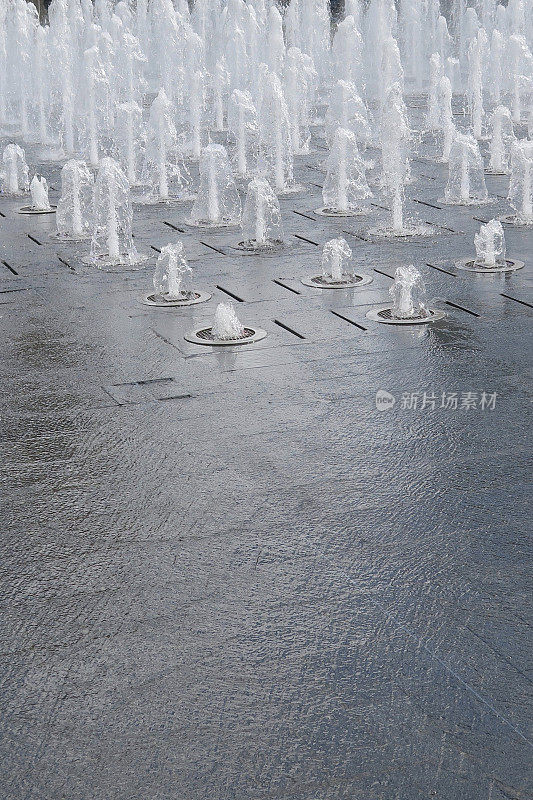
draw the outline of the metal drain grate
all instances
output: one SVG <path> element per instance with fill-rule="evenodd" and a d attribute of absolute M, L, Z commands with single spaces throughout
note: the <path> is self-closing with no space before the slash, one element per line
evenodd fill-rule
<path fill-rule="evenodd" d="M 393 316 L 391 307 L 378 311 L 378 318 L 385 320 L 393 320 L 399 319 Z M 426 320 L 430 314 L 421 315 L 409 317 L 409 320 L 414 322 Z"/>
<path fill-rule="evenodd" d="M 308 278 L 302 278 L 301 281 L 304 285 L 322 289 L 345 289 L 366 285 L 372 282 L 372 277 L 358 274 L 348 275 L 350 274 L 345 274 L 344 278 L 340 281 L 329 280 L 324 275 L 315 276 Z"/>
<path fill-rule="evenodd" d="M 144 297 L 142 301 L 143 304 L 156 307 L 181 307 L 193 305 L 205 302 L 211 298 L 211 294 L 204 292 L 191 291 L 182 293 L 182 298 L 172 299 L 167 299 L 164 295 L 160 295 L 153 293 Z"/>
<path fill-rule="evenodd" d="M 392 311 L 392 307 L 388 306 L 383 308 L 369 310 L 366 314 L 367 318 L 384 324 L 395 325 L 402 325 L 425 324 L 443 319 L 445 316 L 445 312 L 439 309 L 430 308 L 426 310 L 425 314 L 407 318 L 398 318 L 393 315 Z"/>
<path fill-rule="evenodd" d="M 454 263 L 456 267 L 461 270 L 468 271 L 480 274 L 492 274 L 505 273 L 518 270 L 524 267 L 524 262 L 514 259 L 506 259 L 504 264 L 493 267 L 487 267 L 478 263 L 473 259 L 462 259 Z"/>
<path fill-rule="evenodd" d="M 202 345 L 223 346 L 234 346 L 252 343 L 259 341 L 266 337 L 267 333 L 262 329 L 246 326 L 240 336 L 230 339 L 220 339 L 215 337 L 212 331 L 212 327 L 200 328 L 193 331 L 185 335 L 185 340 L 189 342 Z"/>
<path fill-rule="evenodd" d="M 253 254 L 262 255 L 262 254 L 275 252 L 285 247 L 288 247 L 288 244 L 282 240 L 269 240 L 263 244 L 257 245 L 256 240 L 255 239 L 248 241 L 241 241 L 233 248 L 248 254 Z"/>
<path fill-rule="evenodd" d="M 511 214 L 499 217 L 500 221 L 505 224 L 511 225 L 520 228 L 531 228 L 533 225 L 533 221 L 525 220 L 516 215 Z"/>
<path fill-rule="evenodd" d="M 202 329 L 196 332 L 196 336 L 201 339 L 207 341 L 218 341 L 217 337 L 214 336 L 212 332 L 212 328 L 205 328 L 207 329 Z M 254 335 L 255 331 L 254 329 L 245 327 L 241 336 L 235 337 L 229 341 L 234 341 L 248 339 Z"/>
<path fill-rule="evenodd" d="M 134 271 L 142 269 L 151 257 L 151 255 L 137 252 L 133 261 L 128 253 L 121 253 L 117 260 L 111 258 L 107 255 L 102 254 L 95 256 L 90 255 L 82 258 L 81 263 L 87 266 L 98 268 L 106 272 L 125 271 L 129 270 Z"/>
<path fill-rule="evenodd" d="M 329 207 L 322 207 L 314 210 L 314 214 L 322 216 L 344 218 L 358 216 L 364 216 L 370 214 L 371 212 L 369 208 L 356 208 L 344 211 Z"/>
<path fill-rule="evenodd" d="M 37 209 L 32 206 L 28 205 L 20 208 L 17 213 L 24 215 L 47 215 L 56 213 L 56 205 L 51 205 L 49 209 Z"/>
<path fill-rule="evenodd" d="M 311 281 L 316 284 L 322 286 L 345 286 L 354 283 L 358 283 L 362 281 L 362 277 L 358 275 L 355 275 L 350 278 L 343 279 L 339 281 L 329 281 L 322 276 L 318 276 L 311 278 Z"/>

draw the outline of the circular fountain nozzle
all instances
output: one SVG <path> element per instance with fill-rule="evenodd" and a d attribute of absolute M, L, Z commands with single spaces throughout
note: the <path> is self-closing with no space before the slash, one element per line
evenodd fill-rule
<path fill-rule="evenodd" d="M 438 233 L 435 227 L 424 223 L 416 224 L 406 223 L 399 231 L 389 226 L 379 227 L 371 227 L 367 232 L 373 239 L 391 239 L 404 240 L 419 237 L 427 237 L 432 236 Z"/>
<path fill-rule="evenodd" d="M 102 270 L 111 272 L 118 271 L 137 270 L 142 269 L 146 262 L 152 259 L 151 255 L 136 252 L 134 256 L 126 252 L 119 255 L 118 259 L 112 258 L 107 254 L 99 254 L 92 256 L 90 255 L 82 258 L 81 261 L 84 265 L 95 267 Z"/>
<path fill-rule="evenodd" d="M 505 273 L 515 271 L 524 267 L 524 262 L 514 259 L 505 258 L 505 262 L 498 262 L 493 266 L 484 264 L 484 263 L 475 259 L 462 259 L 455 262 L 456 269 L 477 273 L 486 274 Z"/>
<path fill-rule="evenodd" d="M 141 302 L 146 305 L 163 308 L 179 307 L 183 307 L 206 302 L 212 297 L 210 293 L 195 291 L 181 292 L 181 297 L 167 297 L 169 295 L 153 293 L 145 296 Z"/>
<path fill-rule="evenodd" d="M 259 255 L 270 254 L 290 246 L 289 243 L 282 240 L 267 240 L 264 242 L 259 243 L 254 239 L 251 240 L 241 241 L 236 244 L 233 249 L 240 251 L 247 254 L 255 254 Z"/>
<path fill-rule="evenodd" d="M 336 281 L 329 276 L 322 275 L 300 278 L 303 285 L 321 289 L 347 289 L 367 285 L 373 281 L 372 277 L 367 275 L 343 273 L 341 280 Z"/>
<path fill-rule="evenodd" d="M 392 325 L 406 325 L 425 324 L 438 321 L 442 319 L 446 316 L 444 310 L 432 308 L 427 308 L 415 315 L 408 317 L 396 317 L 392 305 L 369 310 L 366 314 L 366 318 L 380 323 Z"/>
<path fill-rule="evenodd" d="M 522 217 L 517 214 L 502 215 L 499 219 L 502 223 L 514 226 L 514 227 L 527 228 L 533 227 L 533 218 L 530 219 Z"/>
<path fill-rule="evenodd" d="M 79 236 L 61 233 L 57 231 L 49 234 L 49 238 L 60 242 L 69 243 L 75 243 L 83 241 L 91 240 L 91 233 L 87 232 L 80 235 Z"/>
<path fill-rule="evenodd" d="M 194 344 L 216 346 L 233 346 L 253 343 L 262 340 L 267 336 L 267 332 L 262 329 L 249 326 L 245 326 L 241 334 L 232 338 L 221 339 L 214 335 L 211 327 L 198 328 L 184 336 L 185 340 Z"/>
<path fill-rule="evenodd" d="M 20 208 L 17 213 L 25 215 L 45 215 L 52 214 L 56 213 L 56 206 L 52 205 L 47 209 L 39 209 L 29 205 Z"/>
<path fill-rule="evenodd" d="M 359 208 L 355 207 L 351 209 L 342 210 L 332 207 L 320 207 L 322 208 L 316 209 L 312 212 L 320 216 L 333 217 L 338 217 L 342 218 L 345 217 L 362 216 L 370 214 L 370 209 L 363 207 Z"/>

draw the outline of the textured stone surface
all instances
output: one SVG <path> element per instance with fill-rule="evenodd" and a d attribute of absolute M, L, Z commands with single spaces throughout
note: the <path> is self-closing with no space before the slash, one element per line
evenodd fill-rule
<path fill-rule="evenodd" d="M 475 209 L 441 204 L 446 168 L 425 158 L 434 152 L 428 139 L 414 163 L 408 212 L 443 227 L 432 237 L 411 242 L 369 242 L 365 231 L 387 214 L 374 205 L 370 217 L 338 220 L 313 215 L 321 203 L 323 149 L 298 159 L 297 178 L 308 191 L 281 200 L 288 249 L 264 258 L 234 252 L 240 231 L 196 231 L 184 225 L 189 207 L 137 208 L 134 223 L 137 248 L 147 253 L 181 237 L 200 288 L 213 293 L 210 303 L 185 309 L 152 309 L 139 302 L 151 287 L 151 267 L 113 275 L 81 265 L 86 245 L 60 245 L 49 238 L 54 219 L 17 216 L 18 203 L 0 197 L 0 323 L 2 334 L 3 533 L 2 538 L 2 798 L 31 800 L 345 800 L 497 800 L 532 797 L 528 740 L 530 552 L 528 512 L 531 320 L 533 300 L 531 232 L 505 227 L 508 255 L 527 262 L 521 272 L 491 277 L 456 272 L 453 261 L 472 253 L 478 222 L 507 211 L 507 178 L 486 178 L 495 204 Z M 433 300 L 448 316 L 433 327 L 394 328 L 368 321 L 365 312 L 388 299 L 389 276 L 401 262 L 420 267 Z M 255 345 L 220 351 L 184 342 L 183 333 L 211 319 L 217 301 L 229 299 L 224 289 L 243 300 L 235 305 L 243 322 L 265 327 L 269 336 Z M 319 272 L 319 245 L 344 230 L 360 271 L 374 276 L 371 285 L 347 293 L 303 287 L 299 278 Z M 441 393 L 497 392 L 495 409 L 440 409 Z M 389 390 L 398 400 L 393 409 L 380 413 L 374 405 L 377 389 Z M 401 394 L 419 392 L 418 409 L 401 408 Z M 60 167 L 46 164 L 42 171 L 57 190 Z M 436 410 L 421 407 L 424 392 L 436 394 Z"/>

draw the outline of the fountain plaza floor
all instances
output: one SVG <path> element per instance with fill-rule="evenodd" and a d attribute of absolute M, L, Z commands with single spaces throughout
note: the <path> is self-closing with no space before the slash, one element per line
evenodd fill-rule
<path fill-rule="evenodd" d="M 408 190 L 407 213 L 437 226 L 435 236 L 410 241 L 374 241 L 364 232 L 388 215 L 378 194 L 368 217 L 337 219 L 315 215 L 321 201 L 323 141 L 312 154 L 297 157 L 296 177 L 307 191 L 281 199 L 288 248 L 265 258 L 238 253 L 239 230 L 199 231 L 186 226 L 188 206 L 136 207 L 134 229 L 138 250 L 155 255 L 166 243 L 182 239 L 199 289 L 213 293 L 209 303 L 182 309 L 149 308 L 140 303 L 151 287 L 153 261 L 137 272 L 106 273 L 81 264 L 88 246 L 53 242 L 54 216 L 24 217 L 15 212 L 23 202 L 0 198 L 1 268 L 3 497 L 2 768 L 4 800 L 391 800 L 501 800 L 533 797 L 528 719 L 530 622 L 528 482 L 531 462 L 527 439 L 531 418 L 529 353 L 533 294 L 531 231 L 505 226 L 508 256 L 525 261 L 525 268 L 513 274 L 486 276 L 457 271 L 453 262 L 474 253 L 473 236 L 481 222 L 508 212 L 507 178 L 486 176 L 493 203 L 483 207 L 450 207 L 441 202 L 447 169 L 430 158 L 438 150 L 424 138 Z M 422 270 L 431 304 L 446 311 L 444 320 L 428 326 L 394 327 L 367 320 L 366 311 L 386 301 L 395 266 L 412 263 Z M 268 336 L 254 345 L 218 349 L 187 343 L 183 335 L 212 318 L 216 304 L 231 298 L 242 321 L 266 329 Z M 300 278 L 320 273 L 321 244 L 342 233 L 350 244 L 358 270 L 373 277 L 372 283 L 350 291 L 323 291 L 302 285 Z M 57 202 L 60 164 L 42 167 Z M 395 405 L 376 410 L 377 390 L 392 393 Z M 422 103 L 410 102 L 414 122 L 420 122 Z"/>

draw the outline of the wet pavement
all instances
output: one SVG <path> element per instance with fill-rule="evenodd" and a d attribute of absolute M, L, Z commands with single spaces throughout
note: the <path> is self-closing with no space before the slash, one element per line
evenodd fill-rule
<path fill-rule="evenodd" d="M 430 159 L 439 150 L 424 138 L 408 190 L 407 213 L 439 226 L 433 236 L 412 241 L 374 241 L 365 232 L 388 215 L 378 194 L 370 216 L 339 220 L 318 216 L 325 144 L 315 137 L 315 152 L 297 158 L 297 177 L 307 191 L 281 199 L 288 248 L 266 258 L 238 253 L 239 230 L 200 231 L 185 226 L 189 206 L 136 207 L 134 227 L 137 249 L 154 256 L 165 243 L 182 239 L 199 289 L 213 293 L 209 303 L 184 309 L 151 309 L 140 302 L 150 290 L 154 260 L 138 272 L 106 273 L 81 264 L 88 247 L 50 240 L 54 217 L 20 217 L 17 201 L 0 197 L 1 269 L 3 502 L 2 571 L 2 798 L 10 800 L 142 800 L 494 800 L 532 798 L 530 731 L 530 517 L 527 510 L 530 474 L 532 261 L 532 232 L 505 226 L 508 256 L 527 263 L 519 273 L 485 276 L 457 271 L 454 262 L 473 253 L 473 236 L 482 221 L 507 212 L 507 178 L 486 176 L 493 204 L 462 209 L 441 203 L 447 168 Z M 432 326 L 392 327 L 366 319 L 367 310 L 386 302 L 394 268 L 410 262 L 422 270 L 432 304 L 447 315 Z M 269 335 L 257 344 L 219 350 L 187 343 L 183 334 L 211 320 L 217 302 L 231 299 L 242 322 L 264 328 Z M 323 291 L 302 285 L 300 278 L 320 273 L 321 244 L 344 231 L 359 271 L 372 276 L 372 284 L 349 291 Z M 59 165 L 46 164 L 52 201 L 58 197 Z M 394 395 L 395 406 L 379 412 L 374 398 L 380 388 Z M 411 102 L 414 124 L 422 112 Z"/>

